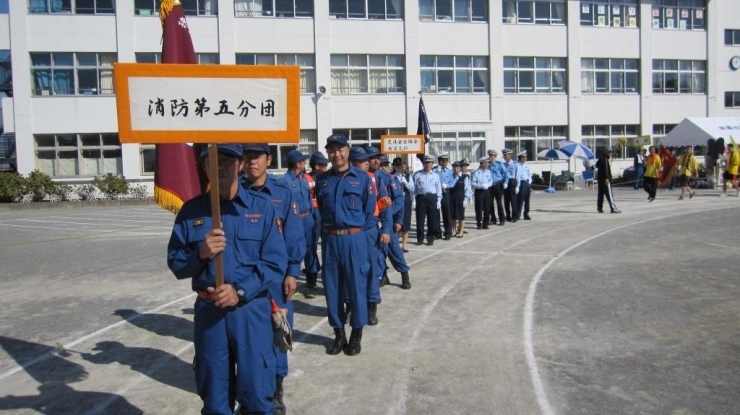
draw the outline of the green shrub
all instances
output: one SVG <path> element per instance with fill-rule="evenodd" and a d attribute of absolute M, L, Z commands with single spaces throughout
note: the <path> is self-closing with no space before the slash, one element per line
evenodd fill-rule
<path fill-rule="evenodd" d="M 57 185 L 50 176 L 38 170 L 33 170 L 25 180 L 25 187 L 23 190 L 24 194 L 30 192 L 34 194 L 33 201 L 39 201 L 43 200 L 44 196 L 48 194 L 54 194 L 56 190 Z"/>
<path fill-rule="evenodd" d="M 25 187 L 25 183 L 26 179 L 17 173 L 0 173 L 0 203 L 11 203 L 15 201 L 23 194 L 23 190 Z"/>
<path fill-rule="evenodd" d="M 130 190 L 129 185 L 125 178 L 126 177 L 114 175 L 109 173 L 104 176 L 97 176 L 93 181 L 93 185 L 94 185 L 103 192 L 109 195 L 127 194 Z"/>

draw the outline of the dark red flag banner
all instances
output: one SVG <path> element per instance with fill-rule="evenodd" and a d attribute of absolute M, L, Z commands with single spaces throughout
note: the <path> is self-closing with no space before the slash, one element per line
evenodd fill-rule
<path fill-rule="evenodd" d="M 662 163 L 662 170 L 659 174 L 659 182 L 660 186 L 667 186 L 675 173 L 676 163 L 676 157 L 665 147 L 661 147 L 659 151 L 659 155 L 661 159 Z"/>
<path fill-rule="evenodd" d="M 199 146 L 193 146 L 184 144 L 157 144 L 155 151 L 155 184 L 154 197 L 157 204 L 161 207 L 176 213 L 186 201 L 202 193 L 206 182 L 203 172 L 199 165 L 198 152 Z M 160 10 L 160 18 L 163 26 L 162 49 L 162 63 L 198 64 L 184 11 L 179 1 L 162 0 Z"/>

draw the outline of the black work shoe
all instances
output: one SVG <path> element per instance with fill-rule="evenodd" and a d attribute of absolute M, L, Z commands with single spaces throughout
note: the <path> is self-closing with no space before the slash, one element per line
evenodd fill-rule
<path fill-rule="evenodd" d="M 505 222 L 502 218 L 498 224 L 498 226 L 504 226 L 505 224 Z"/>
<path fill-rule="evenodd" d="M 379 321 L 378 322 L 377 313 L 377 303 L 368 303 L 368 325 L 373 326 L 377 325 Z"/>
<path fill-rule="evenodd" d="M 356 328 L 358 329 L 353 328 L 351 334 L 349 342 L 345 348 L 344 353 L 349 356 L 354 356 L 360 353 L 361 351 L 362 331 L 364 330 L 361 328 Z"/>
<path fill-rule="evenodd" d="M 317 291 L 316 287 L 318 275 L 315 273 L 310 273 L 306 275 L 306 281 L 304 294 L 305 298 L 311 299 L 316 297 L 316 293 Z"/>
<path fill-rule="evenodd" d="M 621 211 L 617 209 L 613 210 L 611 210 L 612 215 L 613 214 L 617 214 L 621 213 Z"/>
<path fill-rule="evenodd" d="M 482 225 L 481 224 L 477 224 L 477 229 L 480 229 L 478 230 L 482 229 Z"/>
<path fill-rule="evenodd" d="M 282 385 L 283 381 L 283 377 L 276 376 L 276 388 L 273 396 L 271 400 L 274 406 L 274 415 L 286 415 L 287 409 L 283 401 L 283 387 Z"/>
<path fill-rule="evenodd" d="M 529 215 L 525 215 L 523 219 L 526 220 L 531 220 L 531 217 Z"/>
<path fill-rule="evenodd" d="M 428 243 L 429 246 L 433 246 L 433 242 L 434 242 L 433 240 L 429 240 Z"/>
<path fill-rule="evenodd" d="M 346 347 L 348 343 L 346 337 L 344 329 L 336 329 L 335 327 L 334 331 L 335 335 L 335 339 L 333 343 L 326 353 L 332 355 L 336 355 L 340 353 Z"/>
<path fill-rule="evenodd" d="M 600 213 L 604 213 L 603 209 L 597 209 L 597 212 Z"/>
<path fill-rule="evenodd" d="M 447 241 L 450 240 L 450 236 L 445 235 L 442 239 Z"/>
<path fill-rule="evenodd" d="M 383 287 L 391 283 L 388 276 L 387 275 L 385 272 L 379 284 L 380 287 Z"/>
<path fill-rule="evenodd" d="M 402 277 L 402 281 L 401 288 L 406 290 L 411 288 L 411 285 L 409 280 L 409 276 L 408 272 L 403 272 L 402 274 L 401 272 Z"/>

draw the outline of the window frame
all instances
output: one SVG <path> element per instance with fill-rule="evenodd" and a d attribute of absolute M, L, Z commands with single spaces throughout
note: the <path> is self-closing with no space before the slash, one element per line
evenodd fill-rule
<path fill-rule="evenodd" d="M 298 65 L 300 68 L 300 75 L 301 85 L 300 90 L 301 94 L 314 94 L 316 91 L 316 75 L 315 58 L 313 54 L 293 54 L 277 53 L 273 54 L 255 53 L 235 53 L 235 64 L 240 65 L 256 65 L 266 61 L 266 58 L 271 57 L 272 59 L 271 63 L 263 63 L 271 65 L 279 65 L 289 57 L 292 57 L 294 63 L 283 63 L 286 65 Z M 251 57 L 252 63 L 239 61 Z M 306 64 L 309 58 L 312 64 L 308 65 Z"/>
<path fill-rule="evenodd" d="M 504 94 L 531 94 L 564 95 L 568 93 L 568 84 L 567 57 L 523 57 L 505 56 L 503 73 L 504 79 Z M 538 86 L 538 76 L 544 73 L 549 73 L 549 86 Z M 532 88 L 522 87 L 522 80 L 524 74 L 531 74 Z M 556 74 L 561 74 L 562 78 L 561 80 L 562 86 L 555 88 Z M 561 64 L 557 68 L 553 63 L 555 59 L 562 60 Z M 514 67 L 507 66 L 507 60 L 514 59 Z M 507 82 L 513 80 L 514 86 L 507 86 Z M 526 62 L 530 60 L 532 63 L 531 68 Z M 507 79 L 507 75 L 510 76 L 513 74 L 513 79 Z M 549 92 L 541 92 L 546 89 Z"/>
<path fill-rule="evenodd" d="M 466 55 L 420 55 L 420 67 L 421 89 L 422 93 L 451 94 L 470 94 L 477 95 L 490 94 L 490 60 L 488 56 Z M 451 72 L 451 87 L 447 87 L 443 90 L 440 86 L 440 72 Z M 458 86 L 459 82 L 458 76 L 466 72 L 467 86 Z M 424 80 L 432 73 L 434 83 L 430 84 Z M 434 66 L 429 66 L 423 62 L 431 59 Z M 476 81 L 481 84 L 484 86 L 476 86 Z M 447 66 L 446 61 L 451 62 L 451 66 Z M 470 64 L 463 64 L 467 60 Z M 481 66 L 484 62 L 486 66 Z M 469 89 L 466 91 L 462 88 Z M 484 72 L 484 75 L 479 75 Z"/>
<path fill-rule="evenodd" d="M 39 152 L 54 152 L 53 167 L 50 176 L 54 178 L 90 178 L 111 173 L 115 175 L 120 175 L 123 171 L 122 146 L 117 132 L 111 133 L 87 133 L 65 134 L 35 134 L 33 138 L 35 158 L 35 167 L 39 170 L 48 174 L 48 169 L 40 164 Z M 75 174 L 60 174 L 62 169 L 59 160 L 65 159 L 59 157 L 60 152 L 68 153 L 75 152 Z M 83 173 L 84 165 L 84 159 L 91 159 L 83 156 L 86 151 L 91 152 L 98 151 L 100 156 L 96 158 L 97 160 L 97 173 L 91 174 Z M 106 171 L 105 167 L 105 152 L 118 152 L 116 159 L 116 172 Z M 94 137 L 95 135 L 98 139 L 98 145 L 85 144 L 84 137 Z M 53 139 L 54 146 L 43 145 L 39 145 L 39 139 Z M 63 140 L 68 140 L 74 136 L 75 145 L 63 145 L 59 143 Z M 106 144 L 106 138 L 110 139 L 114 137 L 118 144 Z"/>
<path fill-rule="evenodd" d="M 135 52 L 135 58 L 137 63 L 162 63 L 161 58 L 161 52 Z M 218 53 L 196 53 L 196 59 L 198 64 L 219 64 L 220 60 L 220 57 Z M 208 58 L 215 58 L 216 62 L 210 62 L 205 59 Z"/>
<path fill-rule="evenodd" d="M 350 54 L 332 54 L 330 58 L 331 94 L 338 95 L 377 94 L 400 95 L 406 92 L 406 70 L 404 66 L 391 65 L 392 59 L 405 65 L 404 55 Z M 385 70 L 385 87 L 381 86 L 373 88 L 373 83 L 381 79 L 373 80 L 372 73 Z M 360 88 L 353 88 L 352 83 L 353 77 L 359 78 Z M 382 58 L 386 66 L 373 64 L 373 59 Z M 345 64 L 337 64 L 344 59 Z M 384 88 L 386 92 L 377 92 Z M 341 86 L 346 81 L 347 87 Z M 371 89 L 376 89 L 372 93 Z"/>
<path fill-rule="evenodd" d="M 582 144 L 590 148 L 595 155 L 603 154 L 604 150 L 609 146 L 616 148 L 618 145 L 618 141 L 622 138 L 630 138 L 640 136 L 640 124 L 615 124 L 613 125 L 582 125 L 581 138 Z M 614 160 L 624 160 L 633 158 L 635 154 L 635 147 L 628 145 L 621 148 L 621 154 L 615 154 Z"/>
<path fill-rule="evenodd" d="M 537 154 L 541 151 L 546 149 L 555 148 L 557 142 L 568 139 L 568 125 L 560 125 L 558 126 L 505 126 L 504 131 L 504 147 L 511 150 L 515 154 L 525 150 L 528 152 L 530 161 L 540 161 L 549 159 L 540 158 Z M 523 146 L 522 142 L 529 143 Z"/>
<path fill-rule="evenodd" d="M 361 20 L 403 20 L 405 16 L 404 2 L 400 2 L 401 10 L 395 13 L 388 13 L 392 6 L 392 0 L 329 0 L 329 19 L 336 19 Z M 371 3 L 381 2 L 383 3 L 383 11 L 382 15 L 375 11 L 371 14 Z M 336 8 L 342 2 L 344 7 L 340 10 Z M 360 6 L 363 8 L 361 13 L 358 11 Z"/>
<path fill-rule="evenodd" d="M 489 3 L 487 0 L 419 0 L 419 21 L 426 21 L 448 22 L 467 23 L 488 23 L 488 7 Z M 459 8 L 457 8 L 461 1 L 466 3 L 465 12 L 465 16 L 458 14 Z M 438 13 L 440 8 L 437 4 L 443 4 L 449 7 L 449 14 Z"/>
<path fill-rule="evenodd" d="M 32 93 L 32 97 L 45 96 L 115 96 L 115 87 L 113 79 L 113 63 L 117 63 L 117 52 L 29 52 Z M 86 72 L 91 70 L 95 72 L 96 83 L 95 88 L 86 88 L 84 92 L 80 88 L 80 71 Z M 64 72 L 72 73 L 69 80 L 71 84 L 66 90 L 73 92 L 61 93 L 56 92 L 57 86 L 57 81 L 55 73 L 59 74 Z M 83 57 L 90 57 L 92 54 L 95 58 L 95 65 L 80 64 Z M 45 54 L 50 64 L 34 64 L 34 58 L 41 59 Z M 62 56 L 66 60 L 70 60 L 72 64 L 57 64 L 57 60 L 62 60 Z M 43 88 L 43 72 L 48 72 L 46 79 L 48 88 Z M 110 60 L 110 66 L 104 66 L 102 56 Z M 103 86 L 103 77 L 109 85 Z M 42 88 L 38 86 L 41 81 Z"/>
<path fill-rule="evenodd" d="M 740 46 L 740 29 L 725 29 L 725 35 L 724 46 Z"/>
<path fill-rule="evenodd" d="M 654 58 L 652 66 L 652 94 L 661 94 L 702 95 L 706 95 L 707 83 L 706 61 L 698 60 L 655 59 Z M 682 92 L 682 82 L 684 76 L 690 76 L 690 92 Z M 676 85 L 675 90 L 667 86 L 669 81 L 675 79 Z M 687 63 L 691 68 L 690 70 L 682 69 Z M 664 69 L 669 64 L 677 69 Z M 656 88 L 656 81 L 660 82 L 661 86 Z M 694 69 L 700 66 L 704 69 Z M 701 78 L 701 83 L 696 82 Z"/>
<path fill-rule="evenodd" d="M 282 0 L 285 1 L 291 1 L 293 6 L 293 12 L 288 12 L 287 10 L 277 11 L 279 0 L 241 0 L 244 4 L 245 10 L 237 10 L 237 4 L 235 1 L 234 16 L 238 18 L 288 18 L 305 19 L 314 17 L 314 0 Z M 264 8 L 264 3 L 269 1 L 270 5 L 269 11 Z M 261 3 L 261 7 L 256 7 L 257 2 Z M 249 4 L 254 4 L 249 11 Z M 299 11 L 299 5 L 302 7 Z"/>
<path fill-rule="evenodd" d="M 64 14 L 87 15 L 116 15 L 116 4 L 115 0 L 90 0 L 93 8 L 91 12 L 79 12 L 80 8 L 78 4 L 79 0 L 65 0 L 61 2 L 61 9 L 55 8 L 53 0 L 29 0 L 27 10 L 29 14 Z M 101 7 L 98 3 L 106 2 L 110 3 L 110 7 Z"/>
<path fill-rule="evenodd" d="M 535 1 L 531 0 L 502 0 L 502 22 L 506 24 L 518 24 L 547 25 L 562 26 L 567 25 L 567 0 L 561 0 Z M 548 5 L 549 13 L 548 18 L 538 17 L 538 7 Z M 560 5 L 562 16 L 557 18 L 555 11 L 558 5 Z M 522 11 L 528 9 L 528 16 L 522 17 Z"/>
<path fill-rule="evenodd" d="M 706 0 L 683 0 L 690 4 L 677 5 L 676 0 L 654 0 L 651 6 L 652 26 L 653 29 L 707 31 L 706 16 Z M 687 18 L 690 24 L 685 24 L 681 27 L 686 21 Z M 698 20 L 700 24 L 694 22 Z M 677 24 L 674 25 L 674 19 Z"/>
<path fill-rule="evenodd" d="M 740 91 L 725 91 L 725 103 L 724 108 L 729 109 L 740 109 Z M 728 97 L 730 103 L 728 106 Z"/>
<path fill-rule="evenodd" d="M 581 26 L 594 27 L 604 27 L 639 28 L 639 9 L 640 5 L 638 0 L 581 0 L 579 5 L 580 9 L 579 18 Z"/>
<path fill-rule="evenodd" d="M 581 93 L 590 95 L 611 94 L 633 95 L 638 94 L 640 90 L 639 85 L 640 81 L 639 70 L 639 59 L 595 58 L 581 58 Z M 620 74 L 622 87 L 620 91 L 614 92 L 612 86 L 613 75 Z M 597 74 L 606 74 L 606 91 L 599 91 Z M 628 74 L 633 74 L 634 88 L 628 88 Z M 597 62 L 606 60 L 606 69 L 599 68 Z M 621 61 L 621 68 L 616 68 L 612 69 L 612 63 Z M 628 62 L 633 64 L 634 69 L 628 69 Z M 587 85 L 584 81 L 590 81 L 591 86 L 590 90 Z"/>

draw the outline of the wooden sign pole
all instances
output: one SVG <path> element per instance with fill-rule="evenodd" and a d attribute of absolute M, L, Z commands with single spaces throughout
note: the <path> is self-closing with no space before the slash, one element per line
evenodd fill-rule
<path fill-rule="evenodd" d="M 211 143 L 208 148 L 210 187 L 210 199 L 211 205 L 212 229 L 222 229 L 220 206 L 220 201 L 219 184 L 218 179 L 219 175 L 218 156 L 217 145 Z M 221 252 L 213 258 L 215 268 L 216 288 L 224 283 L 223 260 Z"/>

